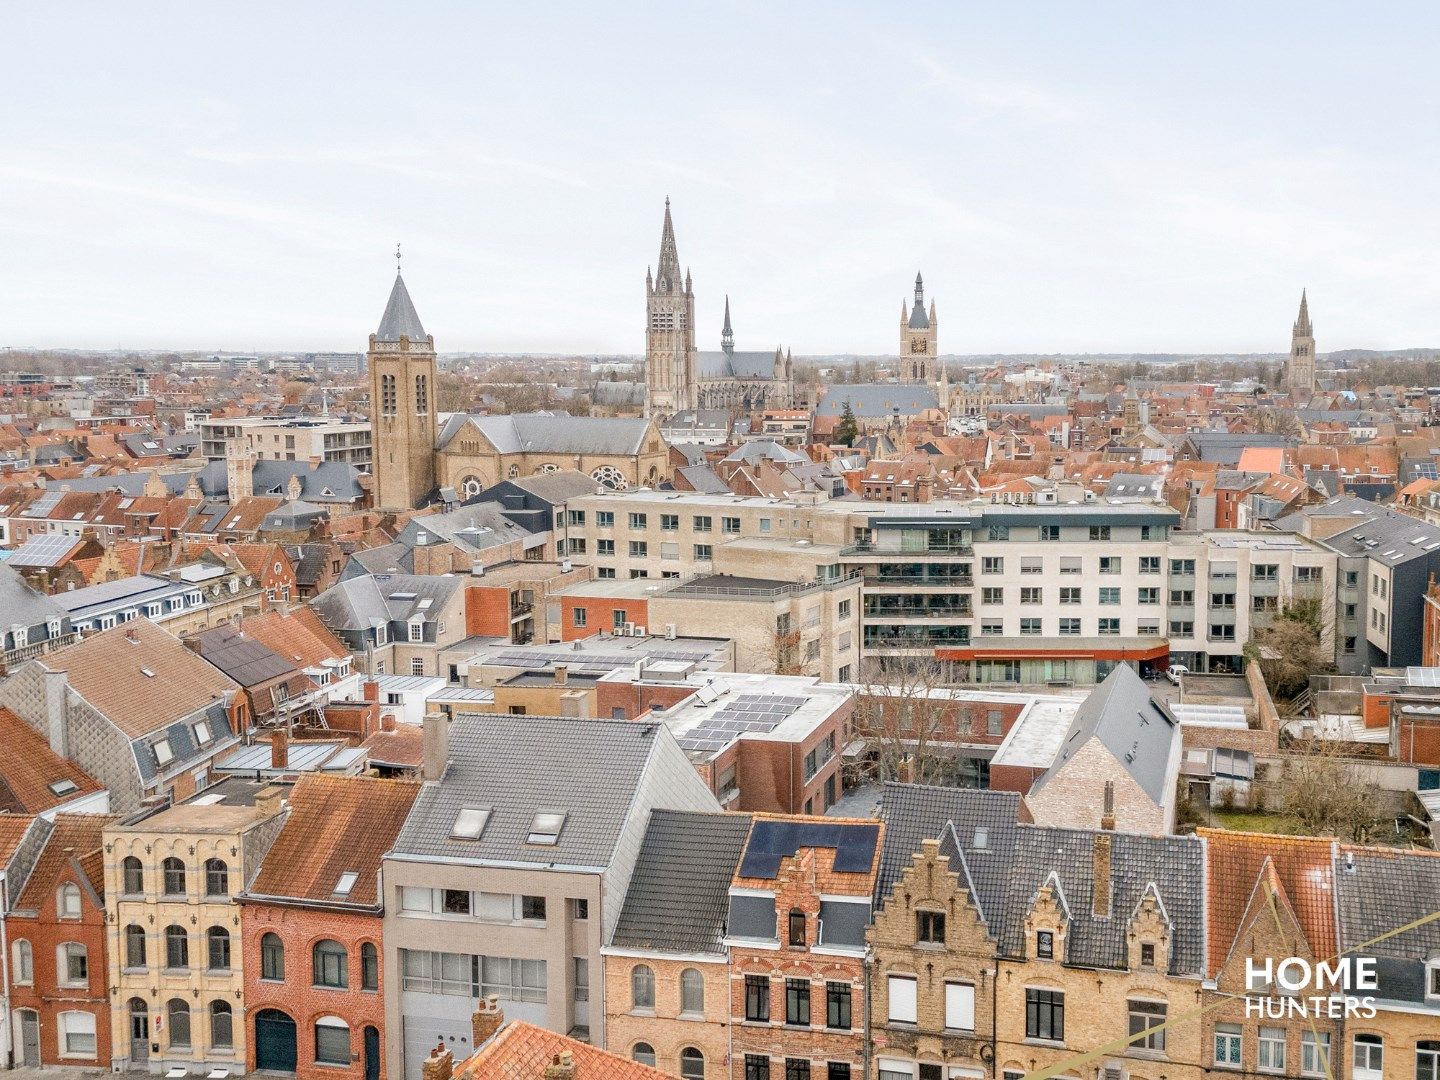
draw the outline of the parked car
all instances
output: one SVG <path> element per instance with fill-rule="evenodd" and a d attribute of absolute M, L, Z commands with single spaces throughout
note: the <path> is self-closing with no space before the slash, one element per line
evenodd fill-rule
<path fill-rule="evenodd" d="M 1188 667 L 1181 665 L 1170 665 L 1165 672 L 1166 678 L 1172 683 L 1178 686 L 1181 685 L 1183 677 L 1188 674 Z"/>

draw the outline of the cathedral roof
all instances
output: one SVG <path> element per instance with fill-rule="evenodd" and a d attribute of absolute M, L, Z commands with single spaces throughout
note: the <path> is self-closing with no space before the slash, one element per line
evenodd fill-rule
<path fill-rule="evenodd" d="M 773 379 L 776 354 L 772 351 L 755 351 L 721 350 L 717 351 L 696 351 L 696 376 L 701 379 L 733 378 L 754 379 Z"/>
<path fill-rule="evenodd" d="M 413 341 L 425 339 L 427 335 L 420 320 L 401 275 L 397 272 L 396 279 L 376 335 L 377 340 L 389 342 L 399 341 L 402 335 Z"/>

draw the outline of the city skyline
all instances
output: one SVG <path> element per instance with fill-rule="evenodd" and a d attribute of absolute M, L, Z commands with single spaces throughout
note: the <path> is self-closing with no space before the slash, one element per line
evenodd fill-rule
<path fill-rule="evenodd" d="M 383 8 L 313 5 L 276 20 L 185 11 L 89 9 L 87 33 L 61 40 L 56 20 L 38 11 L 15 15 L 11 98 L 31 103 L 0 121 L 17 153 L 0 166 L 4 203 L 1 344 L 19 347 L 360 350 L 384 301 L 396 240 L 404 242 L 406 278 L 440 352 L 643 353 L 644 272 L 655 263 L 664 197 L 673 199 L 680 262 L 694 273 L 698 343 L 717 348 L 727 293 L 740 348 L 790 347 L 796 356 L 892 353 L 894 309 L 920 269 L 947 325 L 944 353 L 1282 352 L 1301 288 L 1311 291 L 1320 349 L 1425 347 L 1436 340 L 1430 255 L 1440 235 L 1427 192 L 1440 94 L 1421 73 L 1437 13 L 1399 5 L 1357 24 L 1341 6 L 1226 8 L 1185 15 L 1123 5 L 1044 13 L 913 7 L 901 17 L 861 6 L 781 17 L 742 6 L 682 26 L 651 19 L 642 8 L 562 9 L 545 18 L 433 3 L 407 24 L 424 61 L 382 58 Z"/>

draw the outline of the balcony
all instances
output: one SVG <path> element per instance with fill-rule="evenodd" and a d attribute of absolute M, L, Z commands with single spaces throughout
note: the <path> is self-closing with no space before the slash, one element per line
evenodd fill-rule
<path fill-rule="evenodd" d="M 966 556 L 973 555 L 973 545 L 965 542 L 937 539 L 921 544 L 908 543 L 899 547 L 878 546 L 875 541 L 865 541 L 840 548 L 841 557 L 860 555 L 878 555 L 897 556 L 935 554 L 958 556 Z"/>
<path fill-rule="evenodd" d="M 964 646 L 970 644 L 970 626 L 939 626 L 931 627 L 908 625 L 889 625 L 885 626 L 865 626 L 863 647 L 866 651 L 879 652 L 914 650 L 928 650 L 940 647 Z"/>
<path fill-rule="evenodd" d="M 970 618 L 973 614 L 969 597 L 932 597 L 929 603 L 924 602 L 924 598 L 910 598 L 870 596 L 865 599 L 864 616 L 867 620 L 904 619 L 939 620 L 943 619 Z M 938 603 L 934 601 L 951 599 L 963 601 L 959 603 Z"/>
<path fill-rule="evenodd" d="M 882 567 L 877 574 L 865 576 L 865 588 L 884 589 L 900 588 L 931 589 L 954 588 L 973 588 L 974 579 L 972 574 L 949 574 L 926 572 L 919 573 L 887 571 Z"/>

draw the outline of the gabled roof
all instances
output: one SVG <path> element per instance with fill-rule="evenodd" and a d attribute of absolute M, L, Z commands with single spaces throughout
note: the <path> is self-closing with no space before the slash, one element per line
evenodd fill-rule
<path fill-rule="evenodd" d="M 4 611 L 5 627 L 12 623 L 18 623 L 28 627 L 44 625 L 49 620 L 67 618 L 69 612 L 52 598 L 30 586 L 16 570 L 0 562 L 0 611 Z"/>
<path fill-rule="evenodd" d="M 1327 959 L 1336 953 L 1334 882 L 1331 854 L 1334 841 L 1330 839 L 1235 832 L 1202 828 L 1198 833 L 1206 841 L 1209 932 L 1207 975 L 1214 975 L 1226 962 L 1263 869 L 1274 873 L 1315 956 Z"/>
<path fill-rule="evenodd" d="M 728 911 L 728 890 L 742 853 L 752 820 L 749 814 L 709 813 L 654 809 L 610 944 L 618 947 L 690 954 L 724 953 L 723 941 Z"/>
<path fill-rule="evenodd" d="M 957 839 L 964 850 L 982 910 L 993 916 L 1003 910 L 1008 866 L 1018 821 L 1020 798 L 1016 793 L 889 783 L 884 786 L 880 812 L 886 827 L 876 891 L 877 906 L 883 906 L 895 883 L 924 839 L 940 838 L 948 823 L 953 822 Z M 983 849 L 975 846 L 977 828 L 985 830 Z"/>
<path fill-rule="evenodd" d="M 39 814 L 74 800 L 103 790 L 103 786 L 71 760 L 61 757 L 52 750 L 47 739 L 8 708 L 0 707 L 0 747 L 4 747 L 4 758 L 0 762 L 0 813 L 19 814 Z"/>
<path fill-rule="evenodd" d="M 269 897 L 379 907 L 378 880 L 382 857 L 390 850 L 421 788 L 417 781 L 307 774 L 296 784 L 288 799 L 289 815 L 247 894 L 254 899 Z M 336 892 L 344 875 L 357 875 L 347 893 Z"/>
<path fill-rule="evenodd" d="M 1440 890 L 1440 853 L 1339 845 L 1334 865 L 1340 950 L 1377 957 L 1380 997 L 1417 1003 L 1426 1001 L 1425 961 L 1440 955 L 1440 919 L 1434 919 L 1397 935 L 1394 931 L 1434 915 Z"/>
<path fill-rule="evenodd" d="M 395 845 L 395 854 L 422 860 L 430 856 L 481 864 L 497 862 L 596 868 L 608 866 L 641 778 L 660 738 L 672 738 L 662 726 L 634 722 L 521 715 L 461 714 L 449 724 L 449 765 L 441 780 L 427 783 Z M 566 816 L 556 843 L 547 845 L 527 843 L 537 812 L 562 813 Z M 465 807 L 488 810 L 490 815 L 477 839 L 453 837 L 458 813 Z"/>
<path fill-rule="evenodd" d="M 146 736 L 228 697 L 239 689 L 238 684 L 182 644 L 179 639 L 147 619 L 137 618 L 36 660 L 48 670 L 68 672 L 69 686 L 131 739 Z"/>
<path fill-rule="evenodd" d="M 456 1080 L 544 1080 L 548 1066 L 561 1054 L 571 1054 L 577 1080 L 674 1080 L 670 1074 L 555 1032 L 520 1021 L 509 1021 L 488 1041 L 466 1060 L 455 1064 L 453 1074 Z"/>
<path fill-rule="evenodd" d="M 102 831 L 117 819 L 114 815 L 94 814 L 58 814 L 54 819 L 53 826 L 33 867 L 25 879 L 24 886 L 11 904 L 14 908 L 36 910 L 51 898 L 60 879 L 68 871 L 73 879 L 85 882 L 96 896 L 97 905 L 103 912 L 103 861 L 99 863 L 88 857 L 102 851 Z"/>
<path fill-rule="evenodd" d="M 254 687 L 294 674 L 297 666 L 281 657 L 261 642 L 230 625 L 224 625 L 195 635 L 189 639 L 200 656 L 244 687 Z"/>
<path fill-rule="evenodd" d="M 363 630 L 380 623 L 405 620 L 423 611 L 433 617 L 439 614 L 465 580 L 457 577 L 401 574 L 390 574 L 351 578 L 340 582 L 318 595 L 312 602 L 312 608 L 331 630 Z"/>
<path fill-rule="evenodd" d="M 330 631 L 311 607 L 301 607 L 286 613 L 274 609 L 245 619 L 242 626 L 245 633 L 297 667 L 314 667 L 326 660 L 339 660 L 349 656 L 349 651 Z"/>
<path fill-rule="evenodd" d="M 1038 792 L 1092 739 L 1098 739 L 1157 805 L 1162 804 L 1170 792 L 1173 782 L 1170 772 L 1175 746 L 1180 737 L 1179 725 L 1167 707 L 1153 697 L 1145 683 L 1130 665 L 1120 663 L 1085 699 L 1077 710 L 1054 762 L 1035 782 L 1030 791 Z"/>
<path fill-rule="evenodd" d="M 501 454 L 575 455 L 580 454 L 632 456 L 641 452 L 652 422 L 642 418 L 581 417 L 543 412 L 539 413 L 498 415 L 471 415 L 469 420 Z M 463 425 L 447 424 L 439 440 L 441 449 L 462 429 Z"/>

